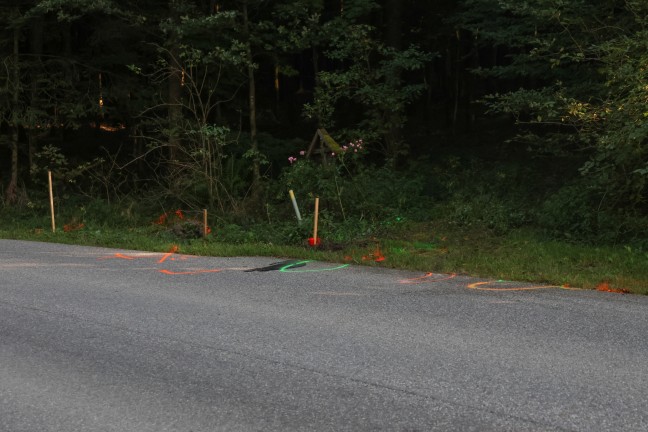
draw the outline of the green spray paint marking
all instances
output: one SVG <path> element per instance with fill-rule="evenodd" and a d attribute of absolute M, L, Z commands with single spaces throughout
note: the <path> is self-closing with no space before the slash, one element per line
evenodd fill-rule
<path fill-rule="evenodd" d="M 330 271 L 335 270 L 342 269 L 349 266 L 349 264 L 344 264 L 339 266 L 327 268 L 318 269 L 304 270 L 291 270 L 291 268 L 301 266 L 299 265 L 304 265 L 310 262 L 310 260 L 304 260 L 306 261 L 301 261 L 294 263 L 289 264 L 279 269 L 280 272 L 287 272 L 300 273 L 313 272 Z"/>

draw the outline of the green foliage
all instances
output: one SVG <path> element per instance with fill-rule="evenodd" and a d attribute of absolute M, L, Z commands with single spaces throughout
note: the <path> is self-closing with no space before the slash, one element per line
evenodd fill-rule
<path fill-rule="evenodd" d="M 537 202 L 534 196 L 537 192 L 534 188 L 533 182 L 539 180 L 531 177 L 534 175 L 530 167 L 514 165 L 491 167 L 479 159 L 464 160 L 454 157 L 443 160 L 439 166 L 435 166 L 431 169 L 438 178 L 436 187 L 443 200 L 436 207 L 435 211 L 449 220 L 449 224 L 464 229 L 480 229 L 487 230 L 497 235 L 505 235 L 519 228 L 530 226 L 535 222 L 533 211 Z"/>
<path fill-rule="evenodd" d="M 306 241 L 312 233 L 309 234 L 309 230 L 313 228 L 305 222 L 299 226 L 296 222 L 287 222 L 275 221 L 272 223 L 259 223 L 247 226 L 243 226 L 233 223 L 225 223 L 218 226 L 215 231 L 214 239 L 219 242 L 234 244 L 257 243 L 262 243 L 280 245 L 304 245 Z"/>
<path fill-rule="evenodd" d="M 376 39 L 374 35 L 375 29 L 369 25 L 350 23 L 342 19 L 328 24 L 326 28 L 332 34 L 326 55 L 346 66 L 340 69 L 320 72 L 318 76 L 319 84 L 316 89 L 314 102 L 305 106 L 306 117 L 318 119 L 323 126 L 332 127 L 340 122 L 338 112 L 346 112 L 340 107 L 344 104 L 357 104 L 357 110 L 360 114 L 356 124 L 341 123 L 354 135 L 363 136 L 376 142 L 385 139 L 393 129 L 401 129 L 406 124 L 405 108 L 424 91 L 424 83 L 406 83 L 399 77 L 402 72 L 420 70 L 433 57 L 413 45 L 402 51 L 386 46 Z M 402 147 L 399 152 L 406 153 Z"/>
<path fill-rule="evenodd" d="M 648 219 L 637 212 L 631 213 L 624 209 L 613 209 L 603 208 L 596 189 L 584 182 L 575 185 L 563 188 L 547 198 L 538 211 L 538 225 L 548 233 L 558 238 L 568 239 L 575 242 L 586 243 L 612 244 L 622 242 L 636 245 L 641 248 L 646 248 L 648 241 L 643 233 Z"/>
<path fill-rule="evenodd" d="M 504 235 L 518 228 L 529 225 L 532 220 L 530 213 L 520 205 L 512 202 L 496 198 L 490 195 L 481 195 L 470 198 L 456 199 L 451 202 L 452 209 L 450 214 L 452 224 L 461 227 L 479 227 L 488 229 L 497 235 Z"/>
<path fill-rule="evenodd" d="M 378 167 L 368 164 L 364 161 L 366 149 L 363 141 L 359 140 L 341 146 L 341 152 L 328 159 L 328 163 L 324 164 L 305 159 L 298 159 L 285 169 L 279 182 L 276 199 L 284 198 L 287 190 L 293 190 L 298 200 L 312 202 L 314 197 L 319 197 L 323 211 L 322 222 L 331 232 L 337 231 L 342 238 L 348 226 L 355 227 L 351 230 L 361 236 L 376 232 L 384 221 L 398 218 L 422 216 L 432 200 L 424 195 L 424 179 L 422 173 L 406 171 L 397 171 L 388 166 Z"/>
<path fill-rule="evenodd" d="M 47 172 L 52 170 L 55 179 L 60 181 L 65 184 L 74 184 L 82 178 L 86 178 L 90 170 L 95 170 L 105 161 L 100 158 L 96 158 L 92 161 L 80 163 L 72 166 L 66 157 L 59 148 L 52 145 L 46 145 L 38 152 L 34 154 L 34 163 L 31 169 L 31 174 L 34 180 L 38 184 L 43 185 L 47 184 Z"/>
<path fill-rule="evenodd" d="M 224 11 L 211 15 L 206 15 L 193 5 L 182 2 L 173 5 L 173 10 L 160 20 L 159 27 L 167 38 L 157 49 L 155 61 L 142 65 L 131 65 L 130 69 L 152 88 L 164 88 L 170 79 L 179 81 L 179 95 L 160 104 L 155 94 L 150 96 L 139 115 L 141 124 L 145 125 L 144 139 L 151 155 L 159 159 L 150 158 L 156 172 L 171 171 L 155 179 L 155 187 L 165 202 L 183 203 L 191 207 L 216 207 L 223 213 L 237 207 L 245 195 L 250 160 L 259 158 L 258 154 L 245 153 L 238 135 L 220 117 L 221 106 L 235 97 L 245 79 L 241 72 L 249 63 L 247 52 L 248 42 L 241 39 L 236 30 L 237 12 Z"/>
<path fill-rule="evenodd" d="M 547 202 L 542 220 L 558 230 L 578 235 L 609 230 L 611 237 L 615 235 L 614 225 L 618 223 L 619 212 L 629 217 L 637 211 L 647 213 L 648 194 L 646 162 L 648 158 L 648 115 L 644 104 L 648 95 L 648 75 L 645 68 L 648 63 L 648 11 L 645 2 L 610 1 L 590 2 L 579 0 L 552 2 L 535 1 L 527 2 L 479 0 L 463 1 L 465 9 L 459 25 L 475 34 L 481 45 L 505 47 L 511 60 L 508 64 L 475 70 L 482 76 L 511 79 L 525 77 L 530 86 L 506 93 L 491 94 L 485 100 L 491 112 L 512 115 L 521 129 L 516 140 L 538 154 L 561 158 L 578 156 L 581 160 L 579 171 L 583 178 L 575 185 L 568 185 Z M 486 8 L 491 9 L 495 18 L 483 16 Z M 565 212 L 558 211 L 564 204 Z"/>
<path fill-rule="evenodd" d="M 48 56 L 44 57 L 23 51 L 23 47 L 18 43 L 18 53 L 0 52 L 0 123 L 25 130 L 32 136 L 44 135 L 48 129 L 62 127 L 77 130 L 82 121 L 99 112 L 98 105 L 87 98 L 87 88 L 80 88 L 74 78 L 88 73 L 87 65 L 82 65 L 71 59 Z M 22 14 L 17 10 L 7 16 L 7 25 L 11 27 L 24 28 L 35 24 L 30 21 L 40 18 L 49 11 L 42 10 L 39 4 Z"/>
<path fill-rule="evenodd" d="M 277 28 L 279 49 L 288 52 L 298 50 L 311 49 L 315 55 L 313 62 L 316 82 L 313 101 L 304 105 L 304 115 L 321 126 L 328 128 L 336 127 L 345 135 L 361 137 L 377 142 L 388 139 L 389 134 L 402 128 L 406 123 L 405 108 L 423 93 L 424 83 L 407 81 L 402 78 L 402 72 L 420 71 L 433 56 L 413 44 L 402 51 L 388 46 L 379 37 L 377 28 L 367 23 L 367 17 L 379 7 L 378 2 L 371 0 L 351 0 L 344 3 L 343 9 L 334 18 L 324 19 L 325 11 L 324 3 L 320 1 L 292 2 L 277 6 L 274 17 L 282 24 Z M 321 51 L 332 66 L 321 69 L 317 59 Z M 400 152 L 405 153 L 404 143 L 396 143 L 390 153 Z M 349 106 L 354 107 L 350 122 Z M 397 154 L 388 154 L 393 158 Z"/>
<path fill-rule="evenodd" d="M 58 21 L 72 21 L 80 19 L 84 16 L 94 13 L 113 14 L 118 14 L 123 11 L 113 0 L 39 0 L 35 6 L 30 10 L 29 15 L 36 16 L 43 14 L 54 13 Z"/>
<path fill-rule="evenodd" d="M 288 223 L 277 230 L 249 228 L 248 224 L 265 220 L 272 224 L 293 215 L 285 204 L 287 188 L 294 188 L 301 202 L 322 198 L 322 226 L 333 240 L 373 234 L 399 218 L 428 219 L 432 199 L 462 228 L 479 227 L 501 235 L 535 222 L 552 235 L 590 241 L 639 241 L 648 209 L 648 53 L 648 6 L 643 0 L 473 0 L 407 3 L 399 26 L 388 14 L 404 3 L 367 0 L 325 2 L 321 0 L 220 2 L 189 0 L 127 2 L 119 0 L 33 0 L 0 6 L 0 181 L 7 197 L 24 187 L 20 203 L 40 212 L 48 206 L 41 201 L 46 170 L 53 170 L 58 205 L 79 207 L 101 197 L 109 206 L 129 207 L 133 196 L 139 195 L 142 208 L 208 208 L 226 221 L 240 224 L 253 241 L 302 241 L 305 233 Z M 327 127 L 335 137 L 362 138 L 372 143 L 370 154 L 345 153 L 332 142 L 326 142 L 337 155 L 327 166 L 301 160 L 283 170 L 291 149 L 303 147 L 316 127 Z M 251 100 L 257 107 L 258 147 L 251 137 Z M 475 102 L 478 97 L 497 121 L 484 120 Z M 405 160 L 404 155 L 428 158 L 432 165 Z M 523 163 L 513 145 L 530 151 Z M 252 194 L 251 188 L 260 175 L 265 184 Z M 97 209 L 102 223 L 108 223 L 110 212 Z M 508 133 L 509 122 L 517 125 L 514 138 Z M 443 160 L 440 153 L 453 153 L 459 157 Z M 17 154 L 17 169 L 10 155 Z M 251 83 L 257 91 L 250 99 Z"/>

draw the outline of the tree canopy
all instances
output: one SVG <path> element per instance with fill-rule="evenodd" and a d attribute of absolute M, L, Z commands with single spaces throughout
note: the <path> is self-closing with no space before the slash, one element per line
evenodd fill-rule
<path fill-rule="evenodd" d="M 409 170 L 415 162 L 435 160 L 452 151 L 471 152 L 476 140 L 484 141 L 478 152 L 496 154 L 504 164 L 516 155 L 496 153 L 503 143 L 527 153 L 528 158 L 562 170 L 557 184 L 544 190 L 544 216 L 566 226 L 596 229 L 601 214 L 648 216 L 648 4 L 642 0 L 469 0 L 428 2 L 384 0 L 220 0 L 125 1 L 121 0 L 33 0 L 22 2 L 0 2 L 0 180 L 4 205 L 23 206 L 32 185 L 42 182 L 41 172 L 51 169 L 69 187 L 110 200 L 135 190 L 157 190 L 159 200 L 178 200 L 192 206 L 208 205 L 225 213 L 260 207 L 292 156 L 307 147 L 316 129 L 325 128 L 336 142 L 367 142 L 366 166 Z M 577 216 L 556 216 L 557 208 L 564 206 Z"/>

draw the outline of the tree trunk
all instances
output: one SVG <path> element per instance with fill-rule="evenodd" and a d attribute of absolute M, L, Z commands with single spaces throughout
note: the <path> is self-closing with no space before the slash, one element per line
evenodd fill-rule
<path fill-rule="evenodd" d="M 312 64 L 314 77 L 315 87 L 314 85 L 315 92 L 320 86 L 321 82 L 319 72 L 320 74 L 319 61 L 319 51 L 317 46 L 312 46 Z M 324 127 L 321 116 L 318 112 L 317 119 L 317 128 L 319 129 Z"/>
<path fill-rule="evenodd" d="M 31 35 L 31 52 L 33 56 L 33 60 L 35 64 L 31 67 L 31 91 L 30 104 L 34 113 L 40 105 L 40 101 L 38 92 L 37 75 L 42 73 L 41 64 L 41 58 L 43 51 L 43 19 L 40 16 L 33 21 Z M 30 121 L 30 128 L 28 136 L 28 159 L 30 170 L 34 165 L 34 155 L 36 151 L 38 137 L 39 135 L 38 120 L 37 118 Z"/>
<path fill-rule="evenodd" d="M 11 70 L 11 81 L 10 88 L 13 106 L 11 121 L 11 138 L 10 142 L 11 156 L 11 164 L 10 181 L 5 192 L 5 200 L 8 205 L 12 205 L 16 203 L 18 199 L 18 182 L 19 160 L 19 117 L 18 108 L 20 93 L 20 75 L 19 52 L 20 27 L 14 28 L 13 51 L 13 60 Z"/>
<path fill-rule="evenodd" d="M 454 58 L 453 67 L 454 78 L 453 89 L 452 125 L 453 135 L 456 135 L 458 131 L 458 121 L 461 93 L 461 75 L 463 70 L 462 65 L 462 47 L 461 32 L 457 28 L 456 33 L 456 53 Z"/>
<path fill-rule="evenodd" d="M 172 41 L 169 50 L 168 107 L 169 132 L 168 143 L 169 148 L 168 153 L 169 162 L 172 166 L 178 157 L 178 149 L 180 146 L 180 140 L 179 129 L 182 118 L 182 113 L 181 98 L 182 94 L 181 77 L 177 63 L 179 51 L 177 42 Z"/>
<path fill-rule="evenodd" d="M 403 0 L 387 0 L 385 6 L 387 30 L 386 31 L 386 39 L 387 45 L 397 50 L 402 50 Z M 392 111 L 387 111 L 387 122 L 389 126 L 384 138 L 387 152 L 387 157 L 394 163 L 399 153 L 403 152 L 403 138 L 401 117 L 403 113 Z M 400 85 L 402 73 L 401 69 L 396 69 L 392 76 L 388 77 L 389 87 L 398 88 Z"/>
<path fill-rule="evenodd" d="M 387 25 L 387 32 L 386 36 L 388 45 L 399 50 L 402 49 L 402 40 L 403 8 L 403 0 L 387 0 L 386 3 Z"/>
<path fill-rule="evenodd" d="M 256 202 L 260 196 L 261 190 L 261 185 L 260 162 L 257 135 L 256 106 L 256 93 L 255 78 L 251 45 L 249 17 L 248 16 L 248 0 L 242 2 L 244 33 L 248 41 L 246 53 L 248 62 L 247 72 L 248 76 L 249 100 L 250 148 L 252 152 L 252 179 L 251 198 L 253 202 Z"/>
<path fill-rule="evenodd" d="M 168 55 L 168 69 L 167 110 L 169 131 L 168 142 L 168 150 L 167 154 L 168 160 L 168 166 L 171 171 L 176 163 L 178 156 L 178 150 L 181 144 L 181 140 L 179 132 L 182 119 L 182 107 L 181 103 L 182 91 L 182 87 L 181 66 L 179 62 L 180 52 L 178 36 L 175 31 L 171 31 L 167 41 Z M 177 24 L 177 12 L 173 0 L 170 0 L 168 5 L 170 19 Z"/>

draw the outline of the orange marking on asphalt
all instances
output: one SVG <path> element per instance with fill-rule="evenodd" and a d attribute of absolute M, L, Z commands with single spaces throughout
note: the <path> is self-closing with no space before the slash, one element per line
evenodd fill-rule
<path fill-rule="evenodd" d="M 185 261 L 189 259 L 190 257 L 183 255 L 182 256 L 174 257 L 170 258 L 171 261 Z"/>
<path fill-rule="evenodd" d="M 57 264 L 43 263 L 0 263 L 0 268 L 5 269 L 17 268 L 34 267 L 84 267 L 88 268 L 93 267 L 94 269 L 95 265 L 94 264 L 72 263 L 61 263 Z"/>
<path fill-rule="evenodd" d="M 540 286 L 518 287 L 501 288 L 491 287 L 481 287 L 482 285 L 495 284 L 499 282 L 488 281 L 486 282 L 478 282 L 467 285 L 467 288 L 471 289 L 487 291 L 525 291 L 554 288 L 570 289 L 559 286 L 550 286 L 546 285 Z"/>
<path fill-rule="evenodd" d="M 115 253 L 114 255 L 103 257 L 97 258 L 101 260 L 109 259 L 118 258 L 116 259 L 132 260 L 136 260 L 137 258 L 126 255 L 119 253 Z"/>
<path fill-rule="evenodd" d="M 172 255 L 178 251 L 178 247 L 177 245 L 173 245 L 169 251 L 158 261 L 158 263 L 162 263 L 172 256 Z"/>
<path fill-rule="evenodd" d="M 404 284 L 413 284 L 432 283 L 440 281 L 452 279 L 452 278 L 457 277 L 455 273 L 445 276 L 434 279 L 431 278 L 435 275 L 435 273 L 429 272 L 423 276 L 415 278 L 405 279 L 399 281 L 399 283 Z"/>
<path fill-rule="evenodd" d="M 159 271 L 159 272 L 164 274 L 171 275 L 191 275 L 205 273 L 215 273 L 220 272 L 223 270 L 221 269 L 208 269 L 204 270 L 186 271 L 176 272 L 164 269 L 160 270 Z"/>

